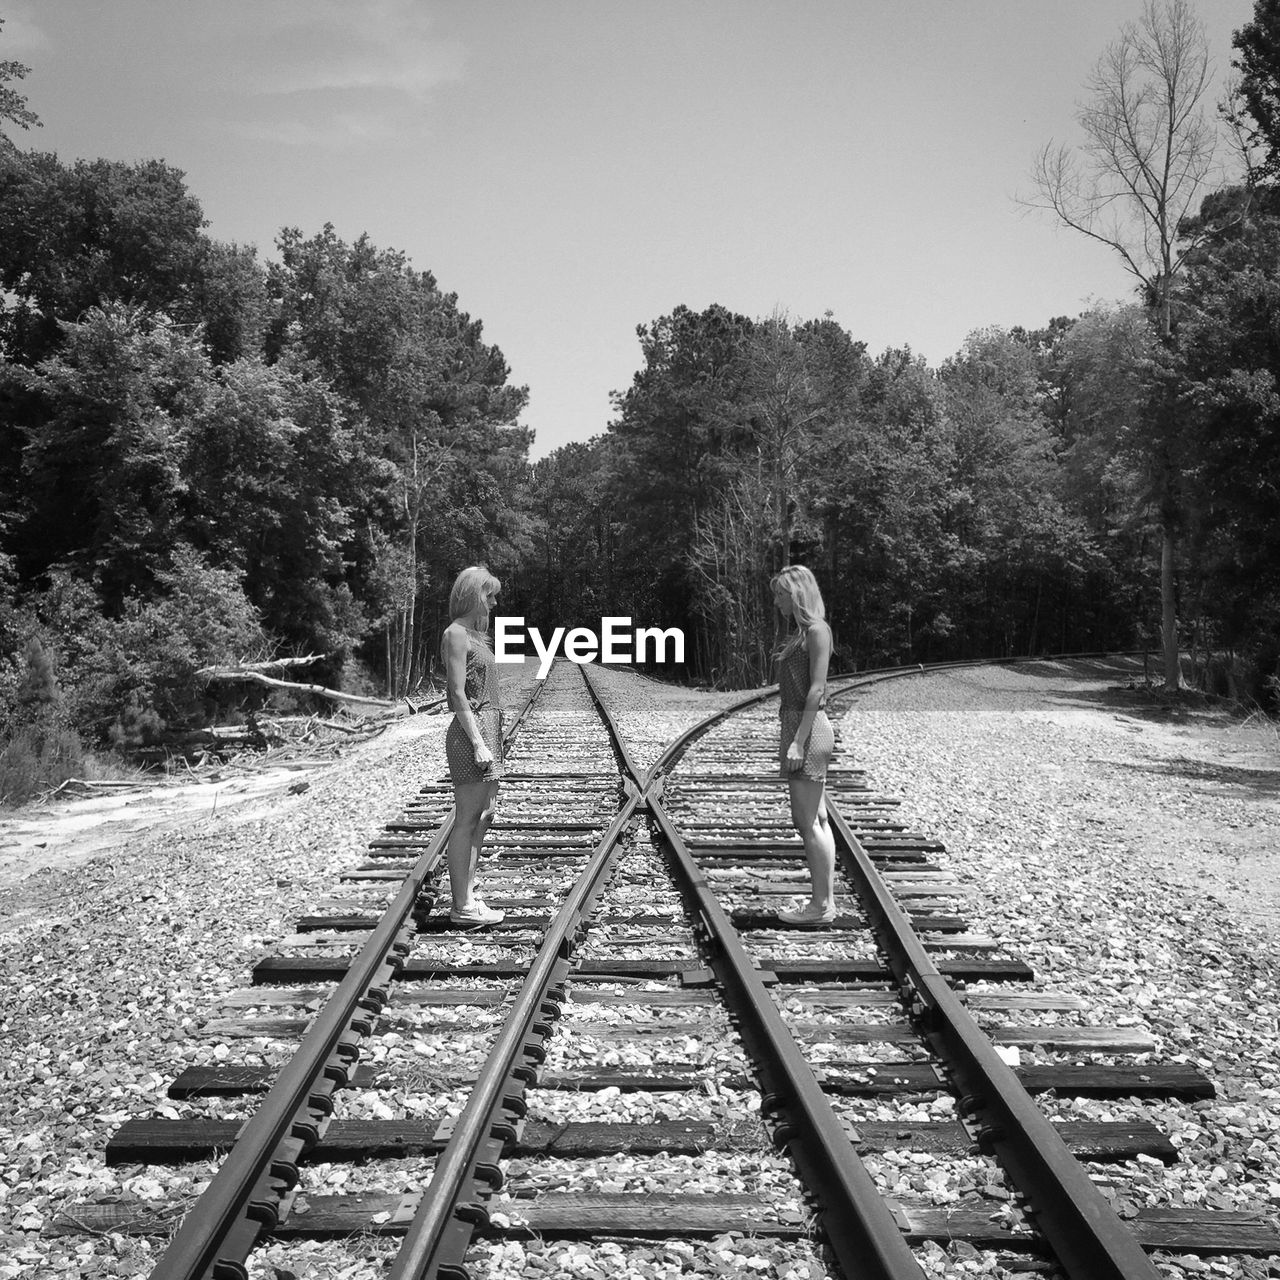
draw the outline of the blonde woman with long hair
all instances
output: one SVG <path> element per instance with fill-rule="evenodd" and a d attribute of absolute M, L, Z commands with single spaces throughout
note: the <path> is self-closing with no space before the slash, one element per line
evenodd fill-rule
<path fill-rule="evenodd" d="M 804 906 L 778 912 L 779 921 L 793 926 L 817 927 L 831 923 L 836 914 L 834 899 L 834 841 L 825 804 L 825 776 L 834 751 L 834 731 L 824 709 L 832 639 L 820 590 L 812 572 L 804 566 L 787 566 L 770 583 L 777 610 L 794 624 L 794 630 L 777 656 L 780 693 L 780 769 L 789 786 L 792 820 L 802 840 L 811 882 L 810 900 Z"/>
<path fill-rule="evenodd" d="M 473 892 L 480 847 L 494 816 L 499 780 L 503 771 L 502 722 L 494 654 L 488 638 L 489 619 L 501 584 L 484 566 L 470 566 L 459 573 L 451 591 L 449 605 L 451 621 L 442 634 L 441 653 L 446 672 L 448 705 L 455 715 L 446 732 L 446 753 L 455 799 L 455 823 L 448 841 L 448 863 L 452 900 L 450 919 L 455 925 L 471 928 L 501 923 L 505 913 L 490 908 Z"/>

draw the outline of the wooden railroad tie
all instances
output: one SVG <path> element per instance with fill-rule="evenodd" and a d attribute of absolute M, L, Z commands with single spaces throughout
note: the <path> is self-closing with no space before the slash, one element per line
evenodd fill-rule
<path fill-rule="evenodd" d="M 479 1232 L 487 1237 L 565 1239 L 604 1236 L 647 1238 L 691 1237 L 715 1238 L 728 1233 L 793 1240 L 812 1237 L 813 1225 L 806 1213 L 783 1211 L 769 1199 L 751 1195 L 703 1193 L 590 1193 L 546 1192 L 522 1198 L 489 1202 L 490 1222 Z M 1267 1255 L 1280 1253 L 1280 1231 L 1262 1215 L 1189 1209 L 1142 1209 L 1126 1223 L 1146 1250 L 1209 1255 L 1225 1253 Z M 993 1211 L 993 1202 L 974 1195 L 961 1206 L 946 1209 L 900 1197 L 891 1203 L 900 1228 L 909 1243 L 966 1241 L 978 1248 L 1040 1253 L 1044 1243 L 1012 1212 L 1006 1221 Z M 417 1207 L 417 1196 L 369 1192 L 355 1195 L 297 1197 L 288 1217 L 272 1233 L 277 1238 L 334 1238 L 358 1234 L 403 1235 Z M 54 1233 L 111 1232 L 129 1235 L 167 1234 L 183 1208 L 161 1202 L 125 1204 L 81 1204 L 63 1212 L 53 1224 Z"/>

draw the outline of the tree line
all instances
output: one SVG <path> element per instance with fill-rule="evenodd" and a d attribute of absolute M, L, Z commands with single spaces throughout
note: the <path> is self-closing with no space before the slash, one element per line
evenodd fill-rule
<path fill-rule="evenodd" d="M 483 560 L 504 580 L 503 608 L 540 624 L 596 626 L 606 613 L 687 632 L 685 677 L 738 687 L 766 681 L 776 637 L 766 578 L 787 562 L 808 562 L 824 586 L 841 666 L 1154 645 L 1193 653 L 1193 668 L 1166 664 L 1166 678 L 1211 677 L 1241 696 L 1274 700 L 1280 665 L 1280 107 L 1280 0 L 1262 0 L 1235 42 L 1240 77 L 1224 116 L 1239 143 L 1238 179 L 1211 184 L 1198 62 L 1204 39 L 1185 0 L 1155 0 L 1098 63 L 1080 156 L 1045 150 L 1033 175 L 1042 205 L 1126 258 L 1139 286 L 1132 301 L 1027 328 L 978 330 L 936 368 L 904 346 L 876 353 L 833 320 L 682 307 L 639 326 L 638 368 L 602 434 L 530 463 L 526 388 L 512 385 L 504 356 L 429 272 L 362 236 L 282 229 L 272 259 L 213 238 L 181 172 L 161 162 L 63 161 L 0 136 L 0 704 L 1 738 L 133 748 L 233 708 L 194 677 L 201 666 L 279 654 L 324 654 L 312 677 L 337 688 L 400 697 L 428 679 L 451 580 L 461 566 Z M 1107 111 L 1156 94 L 1162 81 L 1185 109 L 1164 153 L 1182 157 L 1182 187 L 1152 166 L 1153 147 L 1108 152 Z M 25 68 L 0 61 L 0 125 L 38 125 L 15 86 Z M 1159 111 L 1129 130 L 1159 140 Z M 1098 219 L 1129 200 L 1130 226 Z M 1115 96 L 1117 75 L 1145 92 Z"/>

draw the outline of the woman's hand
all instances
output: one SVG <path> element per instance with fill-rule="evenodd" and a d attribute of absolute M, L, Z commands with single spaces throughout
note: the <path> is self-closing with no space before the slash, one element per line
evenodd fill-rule
<path fill-rule="evenodd" d="M 475 745 L 474 750 L 475 763 L 479 766 L 485 766 L 493 762 L 493 757 L 492 753 L 485 743 L 481 742 Z"/>
<path fill-rule="evenodd" d="M 802 746 L 795 740 L 787 747 L 786 760 L 788 770 L 793 772 L 802 767 L 804 760 L 804 751 Z"/>

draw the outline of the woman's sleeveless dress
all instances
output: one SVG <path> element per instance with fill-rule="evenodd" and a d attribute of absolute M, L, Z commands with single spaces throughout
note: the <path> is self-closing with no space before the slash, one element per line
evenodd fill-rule
<path fill-rule="evenodd" d="M 473 746 L 455 714 L 446 733 L 445 747 L 451 781 L 455 784 L 496 780 L 503 775 L 502 718 L 499 702 L 499 686 L 494 655 L 486 636 L 469 629 L 464 692 L 482 738 L 494 758 L 488 766 L 476 765 Z"/>
<path fill-rule="evenodd" d="M 803 717 L 804 705 L 810 685 L 809 656 L 801 641 L 779 657 L 780 715 L 781 722 L 780 769 L 783 778 L 800 777 L 823 782 L 834 751 L 834 729 L 824 710 L 819 709 L 812 725 L 808 739 L 804 744 L 804 760 L 802 766 L 793 772 L 787 767 L 787 752 Z"/>

